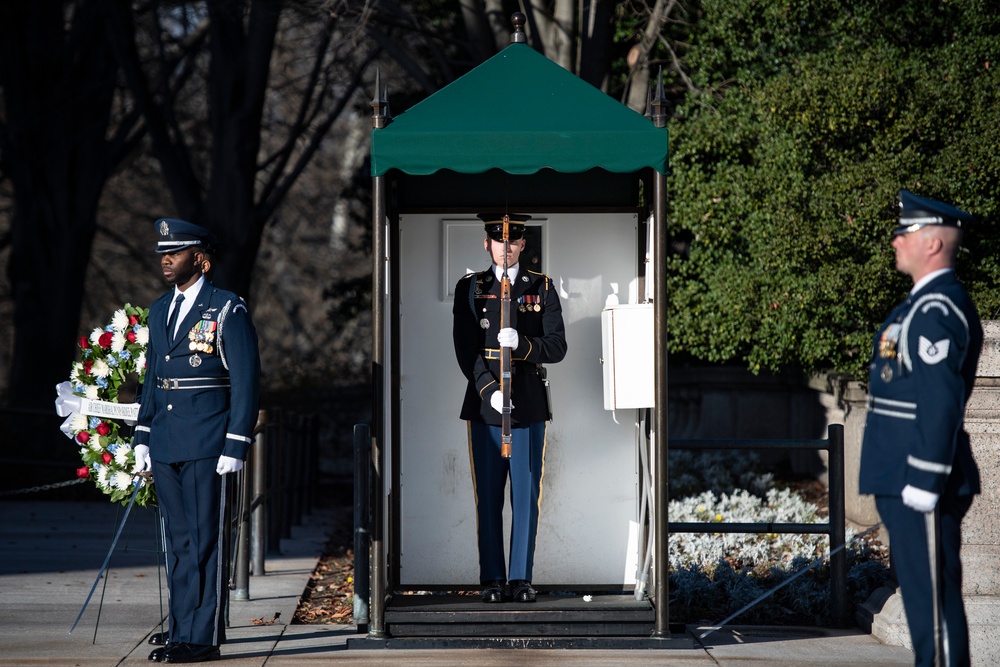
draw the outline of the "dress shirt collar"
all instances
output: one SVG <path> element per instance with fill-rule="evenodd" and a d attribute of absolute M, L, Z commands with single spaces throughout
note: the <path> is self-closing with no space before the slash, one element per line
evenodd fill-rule
<path fill-rule="evenodd" d="M 955 271 L 954 269 L 949 267 L 950 268 L 939 269 L 928 274 L 915 283 L 913 287 L 910 291 L 910 295 L 913 295 L 933 280 L 949 272 Z"/>

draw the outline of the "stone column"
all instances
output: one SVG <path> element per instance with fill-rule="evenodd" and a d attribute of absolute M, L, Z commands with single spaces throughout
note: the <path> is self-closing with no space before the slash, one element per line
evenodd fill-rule
<path fill-rule="evenodd" d="M 996 566 L 1000 561 L 1000 522 L 997 518 L 1000 510 L 1000 320 L 983 321 L 984 342 L 975 385 L 966 410 L 965 425 L 981 475 L 982 492 L 975 500 L 963 523 L 963 591 L 969 624 L 970 646 L 973 667 L 991 667 L 1000 664 L 1000 572 Z M 875 592 L 858 613 L 858 621 L 884 642 L 911 647 L 899 592 L 882 589 Z"/>
<path fill-rule="evenodd" d="M 845 414 L 844 424 L 845 492 L 845 514 L 849 521 L 863 528 L 867 528 L 879 522 L 873 495 L 859 495 L 859 478 L 861 453 L 867 410 L 867 394 L 861 383 L 853 381 L 845 384 L 841 390 L 839 402 Z"/>

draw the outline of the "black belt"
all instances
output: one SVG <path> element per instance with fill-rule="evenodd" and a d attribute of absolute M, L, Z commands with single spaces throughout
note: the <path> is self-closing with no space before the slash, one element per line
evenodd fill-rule
<path fill-rule="evenodd" d="M 230 378 L 206 377 L 199 378 L 157 378 L 156 386 L 165 390 L 190 390 L 199 389 L 230 388 Z"/>
<path fill-rule="evenodd" d="M 521 368 L 527 368 L 529 372 L 533 371 L 545 380 L 547 371 L 541 364 L 537 364 L 523 360 L 512 360 L 512 364 Z M 500 360 L 500 348 L 483 348 L 482 351 L 483 358 L 487 360 Z"/>

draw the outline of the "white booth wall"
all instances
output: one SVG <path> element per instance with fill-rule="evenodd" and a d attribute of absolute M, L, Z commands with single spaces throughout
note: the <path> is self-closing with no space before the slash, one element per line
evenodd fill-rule
<path fill-rule="evenodd" d="M 565 214 L 535 214 L 528 224 L 541 226 L 543 272 L 551 277 L 561 299 L 569 352 L 562 362 L 547 366 L 552 389 L 554 419 L 548 426 L 542 501 L 533 579 L 536 585 L 630 587 L 635 583 L 638 551 L 639 474 L 634 411 L 612 412 L 603 409 L 601 313 L 613 291 L 622 302 L 636 300 L 638 219 L 635 213 Z M 459 416 L 466 383 L 455 360 L 452 338 L 452 313 L 455 283 L 468 272 L 486 269 L 490 261 L 483 247 L 483 223 L 473 215 L 405 214 L 399 221 L 399 367 L 400 371 L 399 488 L 399 582 L 403 587 L 479 585 L 475 505 L 470 469 L 467 428 Z"/>

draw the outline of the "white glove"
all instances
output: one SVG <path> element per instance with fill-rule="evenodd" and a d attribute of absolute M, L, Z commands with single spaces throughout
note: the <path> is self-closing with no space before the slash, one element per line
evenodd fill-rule
<path fill-rule="evenodd" d="M 244 464 L 242 460 L 224 455 L 219 458 L 216 471 L 220 475 L 237 472 L 241 470 Z"/>
<path fill-rule="evenodd" d="M 519 339 L 517 331 L 512 328 L 508 327 L 500 330 L 498 334 L 498 341 L 501 347 L 506 347 L 516 349 L 519 343 Z"/>
<path fill-rule="evenodd" d="M 136 445 L 134 449 L 135 467 L 134 465 L 133 474 L 151 470 L 151 460 L 149 454 L 149 447 L 146 445 Z"/>
<path fill-rule="evenodd" d="M 490 404 L 493 409 L 498 412 L 502 414 L 503 410 L 503 396 L 501 391 L 495 391 L 490 398 Z M 514 406 L 512 401 L 510 406 L 512 412 L 514 407 Z"/>
<path fill-rule="evenodd" d="M 907 484 L 903 489 L 901 496 L 905 505 L 916 511 L 923 513 L 929 513 L 933 511 L 939 498 L 939 494 L 924 490 Z"/>

